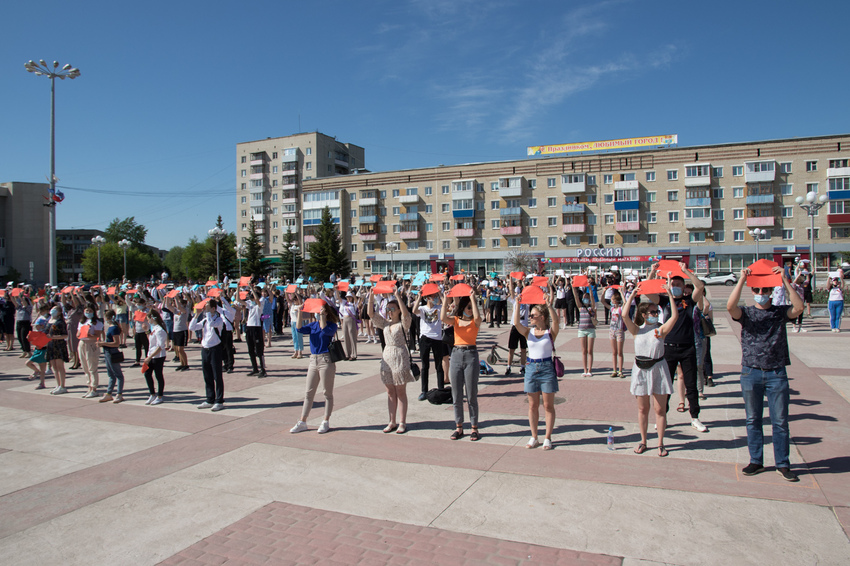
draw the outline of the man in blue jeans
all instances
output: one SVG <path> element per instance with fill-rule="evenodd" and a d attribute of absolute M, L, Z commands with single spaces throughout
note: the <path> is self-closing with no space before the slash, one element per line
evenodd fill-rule
<path fill-rule="evenodd" d="M 786 366 L 791 365 L 785 325 L 803 313 L 804 305 L 802 299 L 793 289 L 782 268 L 774 264 L 772 275 L 752 275 L 750 268 L 742 269 L 737 285 L 727 301 L 727 309 L 733 319 L 741 324 L 742 365 L 741 385 L 745 406 L 750 463 L 741 470 L 743 474 L 749 476 L 764 472 L 763 459 L 764 439 L 762 425 L 764 398 L 766 393 L 772 427 L 772 439 L 776 471 L 786 480 L 792 482 L 799 481 L 797 475 L 790 470 L 789 452 L 790 437 L 788 421 L 788 414 L 790 395 Z M 771 297 L 777 282 L 784 287 L 786 297 L 790 298 L 792 305 L 779 306 L 772 304 Z M 745 284 L 751 287 L 756 304 L 752 306 L 737 306 Z"/>

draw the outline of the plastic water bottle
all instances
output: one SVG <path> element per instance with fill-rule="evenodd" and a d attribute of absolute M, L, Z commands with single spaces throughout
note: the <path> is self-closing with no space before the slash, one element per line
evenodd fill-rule
<path fill-rule="evenodd" d="M 614 449 L 614 437 L 613 428 L 609 426 L 607 437 L 607 449 L 613 451 Z"/>

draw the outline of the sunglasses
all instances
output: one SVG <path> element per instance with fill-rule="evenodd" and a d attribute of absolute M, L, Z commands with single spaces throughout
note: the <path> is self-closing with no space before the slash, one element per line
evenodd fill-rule
<path fill-rule="evenodd" d="M 646 314 L 655 315 L 659 314 L 659 310 L 648 310 Z"/>
<path fill-rule="evenodd" d="M 772 294 L 774 290 L 774 287 L 758 288 L 753 287 L 752 289 L 755 294 Z"/>

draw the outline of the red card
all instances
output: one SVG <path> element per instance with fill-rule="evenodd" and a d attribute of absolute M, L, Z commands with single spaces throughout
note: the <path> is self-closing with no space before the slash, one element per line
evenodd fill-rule
<path fill-rule="evenodd" d="M 14 288 L 13 290 L 12 288 L 11 295 L 14 297 L 20 296 L 22 290 L 19 288 Z"/>
<path fill-rule="evenodd" d="M 209 297 L 215 298 L 220 297 L 221 293 L 221 289 L 217 288 L 212 288 L 207 293 Z"/>
<path fill-rule="evenodd" d="M 6 294 L 6 290 L 4 289 L 0 289 L 0 297 L 5 297 Z"/>
<path fill-rule="evenodd" d="M 78 328 L 77 334 L 77 338 L 80 339 L 88 338 L 89 336 L 90 325 L 80 325 Z"/>
<path fill-rule="evenodd" d="M 322 309 L 326 303 L 321 299 L 307 299 L 304 304 L 302 311 L 306 313 L 313 313 L 317 314 L 321 312 Z"/>
<path fill-rule="evenodd" d="M 140 310 L 136 310 L 135 312 L 134 310 L 133 320 L 137 322 L 144 322 L 146 318 L 146 313 Z"/>
<path fill-rule="evenodd" d="M 421 289 L 421 296 L 425 297 L 436 294 L 440 292 L 438 285 L 431 283 L 426 283 Z"/>
<path fill-rule="evenodd" d="M 165 295 L 168 298 L 175 298 L 179 293 L 180 292 L 176 289 L 174 289 Z"/>
<path fill-rule="evenodd" d="M 541 288 L 537 286 L 527 286 L 522 292 L 520 298 L 520 304 L 546 304 L 546 299 L 545 294 Z"/>
<path fill-rule="evenodd" d="M 395 292 L 395 281 L 380 281 L 373 287 L 373 294 L 391 294 Z"/>
<path fill-rule="evenodd" d="M 49 336 L 42 332 L 36 331 L 30 331 L 27 335 L 27 339 L 35 348 L 40 349 L 45 347 L 51 340 Z"/>
<path fill-rule="evenodd" d="M 544 287 L 548 287 L 549 281 L 547 277 L 543 276 L 535 276 L 532 281 L 533 286 Z"/>
<path fill-rule="evenodd" d="M 147 363 L 143 363 L 140 369 L 141 369 L 141 373 L 143 374 L 147 372 L 149 368 L 149 366 Z"/>
<path fill-rule="evenodd" d="M 456 275 L 454 275 L 450 277 L 450 280 L 455 281 L 461 281 L 464 279 L 464 275 L 460 274 Z"/>
<path fill-rule="evenodd" d="M 349 290 L 350 283 L 346 281 L 340 281 L 337 286 L 340 292 L 345 292 Z"/>
<path fill-rule="evenodd" d="M 246 300 L 248 296 L 248 292 L 246 291 L 240 291 L 239 296 L 242 301 Z"/>
<path fill-rule="evenodd" d="M 524 276 L 523 272 L 516 271 L 510 273 L 510 277 L 517 280 L 521 280 Z"/>
<path fill-rule="evenodd" d="M 660 260 L 656 274 L 659 278 L 666 279 L 668 275 L 672 278 L 678 276 L 686 280 L 689 280 L 689 276 L 680 269 L 679 262 L 673 260 Z"/>
<path fill-rule="evenodd" d="M 293 293 L 293 294 L 297 292 L 297 288 L 296 285 L 292 284 L 291 284 L 287 286 L 286 291 L 288 293 Z"/>
<path fill-rule="evenodd" d="M 246 286 L 250 286 L 251 281 L 251 277 L 249 276 L 245 276 L 240 278 L 239 282 L 239 286 L 242 287 Z"/>
<path fill-rule="evenodd" d="M 383 275 L 381 274 L 374 274 L 370 277 L 369 281 L 374 283 L 380 281 L 383 277 Z"/>
<path fill-rule="evenodd" d="M 433 282 L 437 282 L 444 281 L 445 279 L 445 274 L 441 273 L 436 273 L 438 274 L 432 274 L 429 279 L 429 281 Z"/>
<path fill-rule="evenodd" d="M 203 309 L 209 301 L 209 299 L 204 299 L 194 305 L 194 309 L 197 311 Z"/>
<path fill-rule="evenodd" d="M 167 284 L 163 284 L 165 283 L 161 284 L 156 287 L 158 290 L 162 290 L 166 288 L 167 288 Z"/>
<path fill-rule="evenodd" d="M 637 290 L 638 294 L 661 294 L 666 295 L 667 291 L 662 287 L 667 283 L 666 279 L 651 279 L 649 280 L 645 280 L 638 283 Z"/>
<path fill-rule="evenodd" d="M 447 296 L 450 297 L 460 297 L 469 296 L 472 289 L 469 285 L 461 283 L 454 286 L 450 291 Z"/>
<path fill-rule="evenodd" d="M 214 280 L 208 280 L 204 286 L 211 287 L 218 285 L 218 282 Z"/>
<path fill-rule="evenodd" d="M 73 293 L 74 289 L 74 287 L 72 286 L 66 286 L 62 291 L 63 294 L 69 294 Z"/>
<path fill-rule="evenodd" d="M 761 288 L 783 286 L 781 274 L 773 274 L 773 268 L 779 266 L 778 263 L 766 259 L 762 259 L 749 266 L 750 273 L 747 278 L 746 285 L 749 287 L 757 287 Z"/>
<path fill-rule="evenodd" d="M 586 275 L 579 275 L 571 277 L 571 285 L 574 287 L 586 287 L 590 284 Z"/>
<path fill-rule="evenodd" d="M 116 287 L 114 286 L 110 286 L 112 287 L 108 287 L 107 292 L 108 295 L 114 295 L 116 291 Z"/>

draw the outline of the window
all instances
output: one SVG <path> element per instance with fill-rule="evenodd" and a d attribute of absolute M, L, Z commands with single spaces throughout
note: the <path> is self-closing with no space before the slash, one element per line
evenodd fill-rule
<path fill-rule="evenodd" d="M 743 176 L 743 166 L 734 166 L 732 167 L 733 175 L 736 177 Z"/>
<path fill-rule="evenodd" d="M 793 216 L 793 207 L 789 206 L 785 206 L 781 207 L 781 217 L 784 218 L 792 218 Z"/>
<path fill-rule="evenodd" d="M 429 250 L 433 250 L 434 248 L 434 242 L 433 240 L 430 240 L 426 241 L 426 249 Z"/>
<path fill-rule="evenodd" d="M 657 244 L 657 234 L 655 233 L 648 233 L 647 236 L 647 243 L 650 244 Z"/>
<path fill-rule="evenodd" d="M 792 195 L 792 184 L 780 184 L 779 186 L 781 195 L 785 196 L 789 196 Z"/>
<path fill-rule="evenodd" d="M 242 231 L 247 231 L 247 225 L 246 223 L 242 223 L 241 227 Z"/>
<path fill-rule="evenodd" d="M 241 186 L 241 190 L 245 190 L 247 186 L 246 183 L 242 183 Z"/>
<path fill-rule="evenodd" d="M 733 216 L 733 220 L 740 220 L 744 219 L 744 209 L 742 208 L 738 208 L 736 209 L 732 209 Z"/>
<path fill-rule="evenodd" d="M 613 182 L 613 175 L 611 174 L 604 174 L 603 177 L 603 184 L 612 184 Z"/>
<path fill-rule="evenodd" d="M 809 172 L 815 172 L 819 169 L 817 169 L 817 163 L 819 163 L 815 160 L 816 161 L 806 161 L 806 171 Z"/>
<path fill-rule="evenodd" d="M 715 167 L 713 168 L 712 169 L 712 177 L 718 178 L 722 178 L 723 176 L 723 167 Z"/>
<path fill-rule="evenodd" d="M 450 222 L 442 222 L 442 231 L 449 231 L 450 229 Z"/>
<path fill-rule="evenodd" d="M 828 190 L 833 191 L 846 190 L 850 189 L 850 177 L 842 177 L 840 178 L 831 178 L 828 180 L 829 184 Z"/>
<path fill-rule="evenodd" d="M 614 224 L 614 220 L 615 216 L 614 214 L 605 214 L 604 217 L 604 221 L 606 225 L 609 225 Z"/>
<path fill-rule="evenodd" d="M 737 231 L 733 231 L 733 241 L 738 242 L 740 242 L 744 241 L 744 236 L 745 232 L 736 230 Z"/>
<path fill-rule="evenodd" d="M 498 191 L 499 189 L 499 182 L 497 181 L 495 182 L 491 182 L 491 192 Z"/>
<path fill-rule="evenodd" d="M 597 235 L 593 234 L 587 236 L 587 240 L 588 245 L 597 245 L 598 243 L 598 239 Z"/>
<path fill-rule="evenodd" d="M 312 162 L 307 162 L 305 166 L 305 169 L 309 171 L 310 170 L 312 170 Z"/>
<path fill-rule="evenodd" d="M 247 210 L 243 210 L 245 209 L 241 210 L 241 217 L 247 217 Z"/>
<path fill-rule="evenodd" d="M 537 217 L 530 217 L 529 220 L 529 228 L 536 228 L 538 225 L 538 221 Z"/>
<path fill-rule="evenodd" d="M 426 232 L 433 232 L 433 223 L 426 223 Z"/>
<path fill-rule="evenodd" d="M 498 200 L 493 200 L 495 201 L 491 201 L 491 210 L 496 210 L 500 209 L 500 201 Z"/>
<path fill-rule="evenodd" d="M 480 231 L 485 229 L 485 220 L 481 219 L 477 219 L 479 220 L 476 220 L 476 229 Z"/>
<path fill-rule="evenodd" d="M 829 214 L 844 214 L 845 208 L 845 201 L 829 201 Z"/>
<path fill-rule="evenodd" d="M 615 239 L 614 235 L 609 234 L 604 236 L 604 244 L 607 245 L 612 245 L 615 243 Z"/>
<path fill-rule="evenodd" d="M 491 229 L 493 229 L 498 230 L 500 227 L 500 220 L 496 219 L 497 220 L 491 220 Z"/>
<path fill-rule="evenodd" d="M 381 199 L 385 199 L 386 197 L 386 192 L 385 190 L 381 190 L 379 194 L 379 198 Z"/>
<path fill-rule="evenodd" d="M 605 204 L 612 204 L 614 201 L 614 197 L 613 193 L 607 193 L 603 195 Z"/>
<path fill-rule="evenodd" d="M 356 254 L 358 246 L 357 244 L 351 244 L 350 247 L 350 251 Z"/>
<path fill-rule="evenodd" d="M 397 234 L 400 233 L 401 229 L 401 228 L 400 224 L 393 224 L 393 234 Z"/>
<path fill-rule="evenodd" d="M 400 190 L 398 189 L 393 189 L 392 192 L 392 197 L 399 197 L 400 193 Z"/>
<path fill-rule="evenodd" d="M 557 246 L 557 237 L 556 237 L 553 236 L 548 238 L 548 242 L 550 247 L 554 247 Z"/>
<path fill-rule="evenodd" d="M 272 181 L 272 185 L 273 187 L 277 187 L 278 186 L 278 182 L 276 179 Z"/>
<path fill-rule="evenodd" d="M 780 163 L 780 172 L 788 174 L 792 173 L 792 163 L 790 162 L 783 162 L 785 163 Z"/>
<path fill-rule="evenodd" d="M 431 204 L 426 204 L 425 209 L 425 213 L 428 214 L 432 214 L 433 212 L 433 205 Z"/>
<path fill-rule="evenodd" d="M 529 198 L 528 201 L 528 207 L 531 208 L 536 208 L 537 206 L 537 199 L 535 198 Z"/>
<path fill-rule="evenodd" d="M 364 243 L 364 250 L 365 252 L 369 252 L 374 251 L 375 247 L 375 244 L 373 243 Z"/>
<path fill-rule="evenodd" d="M 273 152 L 272 155 L 272 159 L 276 159 L 278 158 L 278 154 L 277 152 Z"/>
<path fill-rule="evenodd" d="M 672 202 L 673 201 L 678 201 L 678 190 L 669 190 L 667 191 L 668 197 L 668 201 Z"/>
<path fill-rule="evenodd" d="M 638 235 L 636 234 L 624 234 L 623 237 L 623 243 L 626 244 L 634 244 L 638 243 Z"/>
<path fill-rule="evenodd" d="M 806 231 L 807 234 L 806 239 L 810 241 L 811 241 L 812 237 L 811 234 L 811 228 L 807 228 Z M 819 239 L 819 228 L 815 228 L 814 233 L 814 239 Z"/>
<path fill-rule="evenodd" d="M 244 178 L 245 177 L 247 176 L 247 171 L 246 169 L 242 169 L 240 173 L 240 176 Z"/>
<path fill-rule="evenodd" d="M 518 237 L 507 238 L 508 246 L 511 247 L 521 247 L 522 243 L 522 239 Z"/>
<path fill-rule="evenodd" d="M 591 186 L 595 186 L 597 184 L 596 181 L 596 175 L 587 175 L 587 184 Z"/>
<path fill-rule="evenodd" d="M 451 241 L 449 240 L 443 240 L 441 243 L 442 249 L 447 250 L 451 248 Z"/>
<path fill-rule="evenodd" d="M 486 248 L 486 240 L 482 238 L 476 240 L 476 244 L 479 249 L 483 249 Z"/>
<path fill-rule="evenodd" d="M 718 221 L 723 221 L 724 219 L 724 210 L 722 209 L 717 209 L 713 210 L 713 220 Z"/>
<path fill-rule="evenodd" d="M 709 176 L 709 165 L 694 165 L 692 166 L 686 166 L 686 177 L 700 177 Z"/>
<path fill-rule="evenodd" d="M 782 232 L 782 239 L 785 240 L 793 240 L 793 236 L 794 230 L 792 229 L 783 229 Z"/>
<path fill-rule="evenodd" d="M 850 227 L 842 227 L 838 228 L 831 228 L 831 238 L 850 238 Z"/>
<path fill-rule="evenodd" d="M 395 216 L 399 216 L 400 214 L 400 208 L 399 206 L 396 206 L 392 207 L 392 214 Z"/>
<path fill-rule="evenodd" d="M 667 170 L 667 177 L 668 181 L 673 181 L 678 180 L 678 170 L 674 169 L 675 170 Z"/>
<path fill-rule="evenodd" d="M 241 159 L 241 163 L 246 163 L 246 156 L 242 156 Z"/>
<path fill-rule="evenodd" d="M 656 202 L 657 195 L 657 191 L 649 191 L 647 192 L 646 193 L 646 202 L 652 203 Z"/>
<path fill-rule="evenodd" d="M 590 205 L 596 205 L 597 203 L 597 196 L 594 194 L 590 195 L 587 195 L 587 204 Z"/>
<path fill-rule="evenodd" d="M 555 188 L 556 186 L 556 178 L 547 178 L 547 187 L 550 188 Z"/>
<path fill-rule="evenodd" d="M 734 187 L 732 188 L 733 192 L 733 198 L 743 198 L 744 194 L 744 187 Z"/>
<path fill-rule="evenodd" d="M 829 168 L 844 168 L 848 167 L 848 163 L 850 163 L 850 159 L 846 158 L 840 159 L 833 159 L 829 160 Z"/>
<path fill-rule="evenodd" d="M 491 248 L 500 248 L 501 244 L 501 239 L 499 238 L 494 238 L 492 239 L 491 240 Z"/>
<path fill-rule="evenodd" d="M 553 227 L 557 225 L 557 218 L 555 217 L 547 217 L 547 224 L 549 227 Z"/>
<path fill-rule="evenodd" d="M 246 204 L 247 201 L 247 197 L 246 196 L 242 196 L 241 198 L 241 202 L 242 204 Z"/>
<path fill-rule="evenodd" d="M 528 185 L 531 190 L 536 189 L 537 184 L 536 179 L 529 179 L 528 181 Z"/>
<path fill-rule="evenodd" d="M 706 232 L 689 232 L 689 242 L 694 243 L 704 243 L 706 240 Z"/>
<path fill-rule="evenodd" d="M 419 248 L 419 242 L 415 241 L 408 241 L 407 244 L 407 250 L 418 250 Z"/>
<path fill-rule="evenodd" d="M 355 260 L 350 261 L 352 271 L 357 269 L 357 263 L 359 263 Z"/>
<path fill-rule="evenodd" d="M 484 187 L 483 183 L 478 183 L 476 187 L 476 192 L 484 192 Z"/>
<path fill-rule="evenodd" d="M 720 187 L 721 188 L 716 188 L 712 189 L 712 197 L 715 199 L 723 199 L 724 197 L 724 188 Z"/>
<path fill-rule="evenodd" d="M 305 155 L 312 155 L 312 148 L 309 147 L 305 149 Z"/>
<path fill-rule="evenodd" d="M 668 211 L 668 221 L 672 223 L 674 222 L 678 222 L 679 220 L 679 211 Z"/>
<path fill-rule="evenodd" d="M 814 182 L 816 183 L 807 183 L 806 186 L 806 192 L 812 192 L 817 193 L 818 191 L 818 183 Z"/>
<path fill-rule="evenodd" d="M 452 206 L 448 203 L 443 203 L 441 206 L 441 210 L 443 213 L 447 213 L 450 212 L 450 206 Z"/>
<path fill-rule="evenodd" d="M 669 233 L 668 234 L 668 243 L 678 243 L 679 241 L 679 233 L 677 232 L 671 232 Z"/>
<path fill-rule="evenodd" d="M 557 198 L 555 197 L 549 197 L 547 200 L 547 206 L 549 207 L 553 207 L 557 206 Z"/>
<path fill-rule="evenodd" d="M 647 217 L 647 223 L 653 224 L 657 222 L 657 213 L 653 211 L 651 211 L 646 213 Z"/>
<path fill-rule="evenodd" d="M 656 181 L 656 175 L 655 171 L 647 171 L 646 174 L 646 182 L 652 182 Z"/>
<path fill-rule="evenodd" d="M 715 231 L 714 233 L 713 231 L 714 239 L 715 243 L 721 243 L 725 241 L 725 231 Z"/>
<path fill-rule="evenodd" d="M 536 237 L 530 237 L 529 240 L 529 246 L 532 248 L 534 248 L 538 246 L 538 238 Z"/>
<path fill-rule="evenodd" d="M 432 189 L 432 187 L 428 186 L 427 185 L 424 189 L 424 194 L 427 196 L 431 196 L 433 192 Z"/>
<path fill-rule="evenodd" d="M 444 194 L 449 194 L 450 192 L 450 186 L 448 185 L 442 185 L 441 190 L 443 195 Z"/>
<path fill-rule="evenodd" d="M 277 215 L 278 213 L 278 209 L 279 208 L 275 207 L 273 208 L 272 209 L 272 215 Z M 356 215 L 356 211 L 351 211 L 354 212 L 355 212 L 355 216 Z"/>
<path fill-rule="evenodd" d="M 597 216 L 594 214 L 588 214 L 586 218 L 587 220 L 587 224 L 590 225 L 596 225 L 597 223 Z"/>

